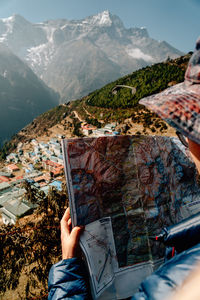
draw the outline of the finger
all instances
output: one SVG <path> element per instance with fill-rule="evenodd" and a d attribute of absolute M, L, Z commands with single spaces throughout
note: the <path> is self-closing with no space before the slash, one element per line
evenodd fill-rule
<path fill-rule="evenodd" d="M 79 227 L 77 226 L 73 228 L 71 232 L 71 240 L 74 245 L 77 245 L 79 242 L 80 236 L 84 229 L 84 227 Z"/>
<path fill-rule="evenodd" d="M 70 216 L 70 208 L 68 207 L 65 211 L 64 216 L 63 214 L 63 219 L 67 221 L 69 220 Z"/>
<path fill-rule="evenodd" d="M 70 233 L 70 229 L 68 223 L 68 221 L 70 217 L 70 208 L 68 207 L 65 212 L 62 218 L 61 223 L 61 231 L 69 235 Z"/>
<path fill-rule="evenodd" d="M 71 217 L 68 221 L 68 225 L 69 227 L 73 224 L 72 223 Z"/>

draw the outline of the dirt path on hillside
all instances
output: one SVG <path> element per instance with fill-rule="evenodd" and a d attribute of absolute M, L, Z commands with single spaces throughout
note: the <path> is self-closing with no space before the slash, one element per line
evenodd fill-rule
<path fill-rule="evenodd" d="M 83 108 L 87 115 L 91 116 L 90 117 L 94 118 L 94 117 L 91 113 L 90 114 L 84 106 Z"/>
<path fill-rule="evenodd" d="M 80 122 L 83 122 L 86 121 L 82 119 L 75 110 L 71 111 L 73 112 L 75 116 Z"/>

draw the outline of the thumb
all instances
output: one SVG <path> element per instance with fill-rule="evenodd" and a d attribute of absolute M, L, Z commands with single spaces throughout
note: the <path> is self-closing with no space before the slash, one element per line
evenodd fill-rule
<path fill-rule="evenodd" d="M 80 236 L 84 228 L 76 226 L 76 227 L 73 228 L 71 232 L 71 238 L 74 244 L 78 244 L 79 242 Z"/>

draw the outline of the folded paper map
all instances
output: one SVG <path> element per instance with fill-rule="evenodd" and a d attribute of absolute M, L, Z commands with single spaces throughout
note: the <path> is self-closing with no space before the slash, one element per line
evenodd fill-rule
<path fill-rule="evenodd" d="M 73 225 L 86 225 L 84 233 L 81 238 L 81 244 L 86 256 L 91 277 L 91 282 L 94 299 L 122 299 L 130 296 L 137 290 L 139 283 L 155 269 L 163 261 L 164 253 L 164 246 L 157 242 L 152 241 L 151 237 L 157 235 L 163 227 L 173 224 L 191 215 L 200 211 L 200 189 L 196 182 L 196 169 L 181 143 L 175 138 L 156 136 L 111 136 L 113 137 L 85 138 L 63 140 L 63 152 L 68 188 L 72 221 Z"/>

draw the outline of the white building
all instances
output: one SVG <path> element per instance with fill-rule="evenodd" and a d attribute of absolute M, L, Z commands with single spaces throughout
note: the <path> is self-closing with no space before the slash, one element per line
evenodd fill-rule
<path fill-rule="evenodd" d="M 33 139 L 32 138 L 31 144 L 34 146 L 38 146 L 38 144 L 37 140 Z"/>

